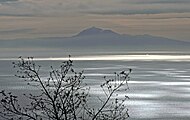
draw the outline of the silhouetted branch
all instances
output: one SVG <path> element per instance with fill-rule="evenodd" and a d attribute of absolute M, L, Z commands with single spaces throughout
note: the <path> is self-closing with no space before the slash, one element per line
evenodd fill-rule
<path fill-rule="evenodd" d="M 17 69 L 17 77 L 25 80 L 29 86 L 37 88 L 39 91 L 39 93 L 33 94 L 24 94 L 25 98 L 29 99 L 29 104 L 23 107 L 18 102 L 18 96 L 16 96 L 11 93 L 6 93 L 3 89 L 0 93 L 2 97 L 0 103 L 2 107 L 3 111 L 0 111 L 0 116 L 5 119 L 12 120 L 47 120 L 91 120 L 104 120 L 113 119 L 115 120 L 126 119 L 129 117 L 128 113 L 128 109 L 126 109 L 125 102 L 129 97 L 125 95 L 124 99 L 113 98 L 118 95 L 118 91 L 124 87 L 128 89 L 127 81 L 129 80 L 129 74 L 131 73 L 131 69 L 128 71 L 123 71 L 118 74 L 115 73 L 115 79 L 108 79 L 104 76 L 105 82 L 101 86 L 106 98 L 105 100 L 98 97 L 98 99 L 101 105 L 99 109 L 95 108 L 90 108 L 88 104 L 89 92 L 89 87 L 85 86 L 82 82 L 85 77 L 83 76 L 83 72 L 77 72 L 72 68 L 73 64 L 72 60 L 65 61 L 58 69 L 54 69 L 51 65 L 51 70 L 48 78 L 44 79 L 40 76 L 40 72 L 41 66 L 36 65 L 35 61 L 32 56 L 25 59 L 20 57 L 18 62 L 13 62 L 13 67 Z"/>

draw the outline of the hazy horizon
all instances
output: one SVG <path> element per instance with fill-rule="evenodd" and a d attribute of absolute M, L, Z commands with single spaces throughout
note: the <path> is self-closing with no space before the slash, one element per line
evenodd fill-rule
<path fill-rule="evenodd" d="M 189 33 L 190 29 L 190 0 L 123 0 L 111 0 L 107 1 L 95 0 L 87 1 L 89 0 L 77 0 L 79 1 L 71 0 L 5 0 L 0 0 L 0 24 L 1 28 L 0 33 L 0 40 L 17 39 L 25 39 L 45 37 L 61 37 L 72 36 L 84 29 L 94 26 L 102 28 L 114 30 L 118 33 L 123 34 L 140 35 L 147 34 L 155 36 L 160 36 L 173 39 L 179 40 L 190 41 L 190 37 Z"/>
<path fill-rule="evenodd" d="M 9 104 L 15 104 L 13 111 L 18 108 L 19 118 L 26 115 L 34 118 L 38 114 L 46 119 L 56 118 L 65 114 L 65 118 L 69 116 L 73 116 L 80 119 L 80 115 L 100 118 L 111 118 L 103 112 L 113 114 L 114 118 L 117 118 L 116 114 L 120 115 L 120 112 L 127 112 L 130 116 L 129 120 L 189 120 L 190 118 L 190 32 L 190 0 L 0 0 L 0 94 L 2 94 L 0 100 L 3 104 L 0 104 L 0 120 L 7 114 L 1 113 L 4 104 L 7 110 L 12 110 Z M 35 100 L 23 109 L 17 104 L 16 97 L 12 96 L 11 92 L 18 96 L 19 102 L 23 106 L 30 101 L 23 98 L 22 93 L 26 92 L 25 97 Z M 120 90 L 117 89 L 123 79 L 129 79 L 128 85 Z M 47 87 L 49 93 L 45 90 L 44 94 L 38 95 L 41 88 L 37 82 L 43 87 Z M 72 101 L 68 103 L 70 109 L 67 111 L 64 106 L 69 99 Z M 112 106 L 106 104 L 105 98 L 111 99 L 110 104 L 117 104 Z M 42 97 L 47 94 L 47 98 L 38 100 L 36 99 Z M 72 99 L 73 95 L 83 101 Z M 131 99 L 124 102 L 126 95 Z M 105 93 L 104 84 L 108 88 Z M 116 95 L 112 95 L 112 91 L 116 91 Z M 27 84 L 29 79 L 33 84 Z M 80 102 L 85 108 L 81 109 Z M 86 96 L 86 89 L 90 96 Z M 102 104 L 105 108 L 98 108 Z M 70 115 L 70 111 L 74 111 L 74 114 Z M 123 109 L 123 103 L 127 109 Z M 47 117 L 42 113 L 48 113 Z M 3 95 L 6 90 L 7 96 Z M 56 82 L 63 84 L 56 85 Z M 51 103 L 46 99 L 50 98 Z M 7 115 L 12 116 L 8 111 Z M 31 109 L 31 113 L 26 111 Z M 79 86 L 80 83 L 85 86 Z M 114 111 L 109 109 L 113 107 Z M 34 103 L 37 101 L 38 106 Z M 52 87 L 56 86 L 56 90 Z M 64 93 L 72 93 L 67 95 Z M 96 100 L 100 100 L 99 104 Z M 63 104 L 59 104 L 60 100 Z M 117 112 L 116 108 L 120 108 Z M 34 95 L 29 94 L 34 92 Z M 24 111 L 24 114 L 19 113 Z M 68 60 L 70 62 L 63 62 Z M 83 74 L 85 78 L 83 81 Z M 82 110 L 80 114 L 79 109 Z M 74 91 L 68 92 L 70 90 Z"/>

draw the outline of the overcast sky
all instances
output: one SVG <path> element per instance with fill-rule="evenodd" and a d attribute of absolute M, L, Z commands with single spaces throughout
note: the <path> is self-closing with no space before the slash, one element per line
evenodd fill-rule
<path fill-rule="evenodd" d="M 39 37 L 50 37 L 71 36 L 86 28 L 93 26 L 99 27 L 107 29 L 111 29 L 122 34 L 130 34 L 134 35 L 141 34 L 147 34 L 166 37 L 171 38 L 182 40 L 190 40 L 190 0 L 0 0 L 0 39 L 38 38 Z"/>

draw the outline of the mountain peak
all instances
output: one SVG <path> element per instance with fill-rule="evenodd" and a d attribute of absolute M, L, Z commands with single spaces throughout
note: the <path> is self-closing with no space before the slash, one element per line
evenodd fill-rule
<path fill-rule="evenodd" d="M 114 32 L 111 30 L 105 30 L 101 28 L 98 28 L 93 26 L 93 27 L 88 28 L 82 31 L 75 36 L 85 36 L 94 35 L 107 34 L 112 34 L 117 35 L 115 34 L 120 35 L 118 33 Z"/>
<path fill-rule="evenodd" d="M 93 27 L 88 28 L 85 30 L 91 31 L 89 30 L 94 31 L 103 31 L 103 29 L 93 26 Z"/>

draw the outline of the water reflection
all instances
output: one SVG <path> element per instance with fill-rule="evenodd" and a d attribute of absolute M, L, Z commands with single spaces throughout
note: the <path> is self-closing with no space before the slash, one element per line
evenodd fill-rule
<path fill-rule="evenodd" d="M 97 55 L 99 56 L 94 55 L 88 56 L 90 55 L 82 56 L 75 56 L 70 58 L 71 60 L 75 60 L 75 61 L 77 60 L 82 61 L 89 60 L 87 61 L 94 60 L 104 60 L 108 61 L 112 60 L 111 61 L 115 60 L 132 61 L 167 61 L 180 62 L 185 61 L 183 62 L 187 61 L 186 62 L 190 61 L 190 55 L 156 55 L 147 54 L 143 55 Z M 61 60 L 68 60 L 68 57 L 52 57 L 48 58 L 36 58 L 33 60 L 43 61 L 48 60 L 52 60 L 56 61 Z M 0 58 L 0 60 L 16 60 L 18 59 L 12 58 Z"/>
<path fill-rule="evenodd" d="M 103 81 L 103 76 L 112 77 L 115 71 L 126 70 L 129 68 L 133 69 L 129 83 L 130 90 L 125 93 L 130 97 L 130 100 L 125 103 L 129 108 L 129 112 L 132 120 L 148 120 L 152 119 L 167 120 L 189 120 L 190 116 L 190 74 L 190 55 L 163 55 L 116 55 L 84 56 L 72 57 L 73 60 L 76 60 L 74 64 L 77 71 L 85 70 L 84 74 L 86 78 L 85 82 L 91 87 L 91 94 L 96 95 L 102 95 L 104 94 L 100 88 L 100 85 Z M 11 76 L 13 73 L 5 73 L 0 75 L 1 88 L 15 90 L 30 90 L 26 87 L 23 87 L 22 81 L 16 80 Z M 40 60 L 44 66 L 55 65 L 59 64 L 60 61 L 64 60 L 68 60 L 68 58 L 36 58 L 36 60 Z M 4 66 L 11 61 L 0 61 L 1 66 L 0 70 L 7 67 Z M 41 70 L 43 74 L 48 70 L 48 66 Z M 121 92 L 119 96 L 125 94 Z M 46 77 L 43 77 L 44 81 Z"/>

